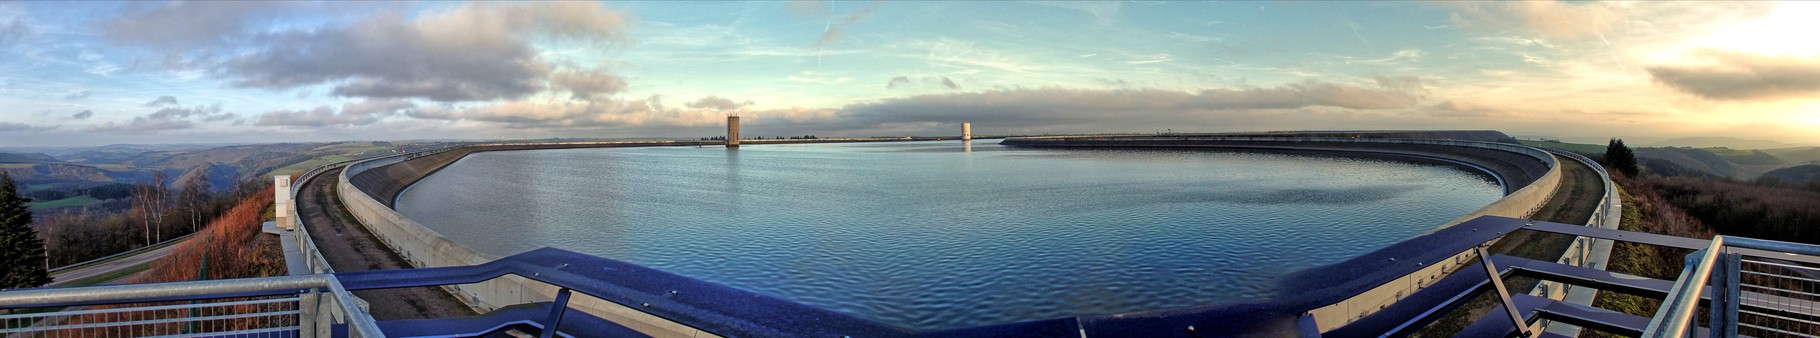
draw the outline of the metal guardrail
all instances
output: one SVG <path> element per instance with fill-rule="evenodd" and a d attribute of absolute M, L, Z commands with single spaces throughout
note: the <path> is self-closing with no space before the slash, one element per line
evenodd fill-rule
<path fill-rule="evenodd" d="M 571 298 L 610 302 L 717 335 L 781 337 L 1011 337 L 1145 337 L 1330 335 L 1335 336 L 1401 335 L 1423 326 L 1483 292 L 1495 291 L 1504 305 L 1461 331 L 1462 336 L 1507 336 L 1541 320 L 1563 322 L 1625 335 L 1676 336 L 1702 331 L 1694 320 L 1703 294 L 1710 294 L 1713 317 L 1706 331 L 1721 336 L 1745 335 L 1762 336 L 1811 335 L 1819 327 L 1820 281 L 1820 246 L 1722 236 L 1711 241 L 1487 216 L 1334 264 L 1284 275 L 1282 295 L 1268 300 L 1116 314 L 1094 314 L 932 331 L 907 330 L 866 319 L 623 262 L 554 249 L 539 249 L 478 265 L 233 280 L 0 291 L 0 310 L 125 304 L 129 307 L 4 315 L 4 333 L 15 336 L 136 336 L 150 334 L 326 337 L 344 334 L 355 337 L 402 336 L 486 336 L 507 327 L 548 337 L 630 331 L 637 323 L 612 323 L 575 308 Z M 1460 250 L 1475 250 L 1518 230 L 1540 231 L 1686 249 L 1700 249 L 1679 281 L 1672 282 L 1480 252 L 1484 273 L 1454 273 L 1370 316 L 1330 329 L 1320 329 L 1308 311 L 1422 270 L 1424 266 L 1455 259 Z M 480 283 L 510 275 L 561 288 L 554 300 L 505 308 L 477 317 L 375 322 L 347 291 Z M 1661 315 L 1651 319 L 1500 290 L 1501 279 L 1528 277 L 1666 299 Z M 222 324 L 261 321 L 263 326 Z"/>
<path fill-rule="evenodd" d="M 1545 151 L 1577 161 L 1597 173 L 1602 184 L 1602 194 L 1596 207 L 1584 224 L 1589 227 L 1612 229 L 1617 228 L 1611 213 L 1619 209 L 1618 201 L 1613 198 L 1617 192 L 1614 184 L 1605 168 L 1597 162 L 1576 152 L 1544 147 L 1535 147 Z M 1610 245 L 1600 246 L 1601 241 L 1611 241 L 1583 236 L 1578 236 L 1555 263 L 1585 267 L 1603 270 L 1605 266 L 1595 266 L 1594 261 L 1601 262 L 1608 258 Z M 1578 294 L 1597 290 L 1580 290 L 1584 287 L 1560 282 L 1542 282 L 1528 293 L 1534 295 L 1572 302 L 1581 305 L 1591 305 L 1595 294 Z M 1566 327 L 1556 330 L 1551 323 L 1546 323 L 1543 328 L 1566 335 L 1578 335 L 1579 327 Z"/>
<path fill-rule="evenodd" d="M 1820 289 L 1820 265 L 1787 260 L 1796 256 L 1820 257 L 1820 246 L 1721 235 L 1713 238 L 1707 247 L 1689 254 L 1681 274 L 1643 333 L 1643 337 L 1689 337 L 1702 330 L 1694 320 L 1703 295 L 1709 295 L 1707 327 L 1703 329 L 1712 337 L 1761 336 L 1820 336 Z M 1746 259 L 1740 248 L 1768 251 L 1776 254 Z"/>
<path fill-rule="evenodd" d="M 17 290 L 0 293 L 0 309 L 26 312 L 0 315 L 0 333 L 10 337 L 131 337 L 154 336 L 183 337 L 211 337 L 224 336 L 327 337 L 345 334 L 350 337 L 384 337 L 371 316 L 356 303 L 334 274 L 243 279 Z M 88 307 L 74 311 L 68 307 Z"/>
<path fill-rule="evenodd" d="M 187 234 L 149 245 L 102 257 L 49 269 L 48 273 L 55 273 L 71 269 L 84 267 L 90 265 L 122 257 L 135 255 L 160 248 L 165 245 L 170 244 L 187 239 L 196 234 L 197 232 Z"/>

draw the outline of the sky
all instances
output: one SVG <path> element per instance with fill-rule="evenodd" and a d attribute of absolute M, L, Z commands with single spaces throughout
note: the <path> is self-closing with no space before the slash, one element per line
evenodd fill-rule
<path fill-rule="evenodd" d="M 961 122 L 972 122 L 975 134 L 1127 133 L 1366 129 L 1495 129 L 1514 135 L 1597 141 L 1612 137 L 1640 140 L 1720 136 L 1820 145 L 1820 11 L 1817 3 L 1732 2 L 837 2 L 0 2 L 0 146 L 88 146 L 109 144 L 299 142 L 353 140 L 704 137 L 722 135 L 725 115 L 739 114 L 747 136 L 845 136 L 958 135 Z"/>

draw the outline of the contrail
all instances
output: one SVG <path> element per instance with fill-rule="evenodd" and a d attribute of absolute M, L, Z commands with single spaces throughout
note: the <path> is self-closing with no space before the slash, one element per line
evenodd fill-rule
<path fill-rule="evenodd" d="M 1357 38 L 1367 45 L 1371 45 L 1373 44 L 1359 33 L 1357 24 L 1349 20 L 1343 20 L 1348 26 Z"/>

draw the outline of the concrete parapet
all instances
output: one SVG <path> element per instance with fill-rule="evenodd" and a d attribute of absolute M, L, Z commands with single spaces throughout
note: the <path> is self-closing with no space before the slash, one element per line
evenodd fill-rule
<path fill-rule="evenodd" d="M 403 155 L 365 161 L 350 165 L 342 172 L 338 186 L 338 196 L 349 212 L 372 233 L 396 253 L 416 267 L 437 267 L 478 265 L 501 258 L 481 253 L 454 241 L 404 216 L 352 184 L 351 178 L 379 167 L 398 163 L 404 160 Z M 477 311 L 484 312 L 510 305 L 553 300 L 558 289 L 553 286 L 515 276 L 506 276 L 475 284 L 444 286 L 456 297 Z M 712 335 L 629 307 L 577 293 L 571 300 L 570 307 L 656 337 L 707 337 Z"/>

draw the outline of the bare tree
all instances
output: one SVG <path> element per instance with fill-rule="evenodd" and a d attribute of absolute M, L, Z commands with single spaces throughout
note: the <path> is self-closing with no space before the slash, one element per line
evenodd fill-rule
<path fill-rule="evenodd" d="M 201 228 L 204 222 L 203 217 L 203 210 L 208 204 L 210 185 L 205 174 L 199 174 L 188 179 L 185 186 L 178 195 L 179 202 L 191 225 L 190 231 L 194 232 Z M 205 169 L 202 173 L 207 173 Z"/>
<path fill-rule="evenodd" d="M 136 186 L 133 193 L 133 210 L 138 213 L 144 228 L 145 241 L 148 246 L 154 243 L 154 231 L 156 231 L 157 239 L 162 241 L 162 233 L 163 219 L 167 206 L 166 200 L 169 194 L 166 185 L 167 175 L 163 172 L 158 170 L 153 176 L 152 181 L 148 184 Z"/>

